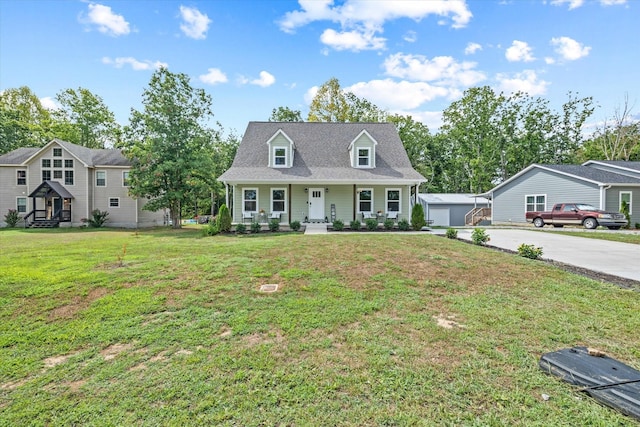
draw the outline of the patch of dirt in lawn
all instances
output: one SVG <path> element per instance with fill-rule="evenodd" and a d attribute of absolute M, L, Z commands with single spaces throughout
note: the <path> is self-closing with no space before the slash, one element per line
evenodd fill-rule
<path fill-rule="evenodd" d="M 254 347 L 261 344 L 282 344 L 286 339 L 280 330 L 272 331 L 266 333 L 254 333 L 250 335 L 244 336 L 242 339 L 243 343 L 250 347 Z"/>
<path fill-rule="evenodd" d="M 25 384 L 28 380 L 28 378 L 24 378 L 24 379 L 19 380 L 2 384 L 0 386 L 0 390 L 13 390 Z"/>
<path fill-rule="evenodd" d="M 432 316 L 433 319 L 436 320 L 437 325 L 446 329 L 451 329 L 458 328 L 462 329 L 466 328 L 466 326 L 455 321 L 455 316 L 453 315 L 445 316 L 441 314 L 438 316 Z"/>
<path fill-rule="evenodd" d="M 129 350 L 133 348 L 133 344 L 129 343 L 126 344 L 122 343 L 117 343 L 107 347 L 100 352 L 104 359 L 105 360 L 111 360 L 113 359 L 123 352 Z"/>
<path fill-rule="evenodd" d="M 80 351 L 64 355 L 54 356 L 44 359 L 43 363 L 44 363 L 45 368 L 51 368 L 66 362 L 69 358 L 76 355 L 80 353 Z"/>
<path fill-rule="evenodd" d="M 101 287 L 93 288 L 86 297 L 78 296 L 74 297 L 71 303 L 55 308 L 49 313 L 48 320 L 53 321 L 61 319 L 69 319 L 74 317 L 79 312 L 89 307 L 91 303 L 103 297 L 109 293 L 108 289 Z"/>

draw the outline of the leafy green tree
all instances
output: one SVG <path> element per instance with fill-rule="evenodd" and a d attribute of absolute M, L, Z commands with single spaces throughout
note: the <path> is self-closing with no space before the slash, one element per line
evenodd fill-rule
<path fill-rule="evenodd" d="M 217 227 L 220 232 L 228 232 L 231 230 L 232 220 L 231 215 L 229 210 L 225 204 L 220 207 L 217 219 Z"/>
<path fill-rule="evenodd" d="M 214 132 L 204 126 L 214 116 L 211 109 L 212 99 L 204 90 L 191 87 L 188 76 L 181 73 L 173 73 L 165 68 L 161 68 L 152 75 L 148 88 L 143 91 L 143 111 L 132 110 L 129 126 L 125 130 L 126 139 L 123 145 L 124 153 L 132 162 L 130 193 L 134 196 L 148 198 L 145 208 L 151 210 L 169 208 L 174 229 L 181 227 L 181 207 L 189 202 L 192 188 L 203 182 L 213 184 L 212 142 L 215 138 Z"/>
<path fill-rule="evenodd" d="M 428 191 L 434 191 L 436 169 L 440 164 L 439 159 L 442 155 L 441 151 L 436 146 L 427 126 L 420 122 L 415 121 L 411 116 L 404 116 L 396 114 L 387 116 L 387 120 L 395 125 L 401 140 L 414 169 L 423 175 L 428 181 L 423 184 L 423 190 Z"/>
<path fill-rule="evenodd" d="M 51 113 L 43 107 L 41 101 L 29 87 L 24 86 L 17 88 L 11 88 L 0 92 L 0 155 L 21 147 L 41 147 L 50 141 L 53 137 L 50 130 L 51 124 Z"/>
<path fill-rule="evenodd" d="M 426 225 L 426 221 L 424 217 L 424 209 L 420 203 L 416 203 L 412 208 L 411 219 L 411 225 L 413 229 L 417 231 L 422 229 Z"/>
<path fill-rule="evenodd" d="M 371 122 L 373 123 L 386 122 L 388 118 L 388 113 L 366 99 L 357 97 L 356 95 L 351 92 L 347 92 L 344 94 L 347 104 L 347 122 Z"/>
<path fill-rule="evenodd" d="M 337 78 L 331 78 L 319 88 L 310 105 L 310 109 L 307 120 L 310 122 L 347 122 L 349 117 L 349 109 L 348 102 Z"/>
<path fill-rule="evenodd" d="M 57 136 L 62 139 L 89 148 L 104 148 L 116 145 L 120 138 L 121 132 L 120 126 L 116 121 L 114 115 L 105 104 L 102 98 L 83 88 L 67 89 L 57 94 L 56 98 L 62 107 L 53 114 L 57 122 L 54 128 Z"/>
<path fill-rule="evenodd" d="M 302 116 L 300 110 L 293 110 L 288 107 L 283 107 L 282 106 L 273 109 L 268 121 L 275 122 L 303 122 Z"/>

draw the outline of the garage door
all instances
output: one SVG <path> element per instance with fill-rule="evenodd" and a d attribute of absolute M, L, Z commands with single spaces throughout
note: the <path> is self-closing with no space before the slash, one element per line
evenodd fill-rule
<path fill-rule="evenodd" d="M 428 219 L 433 221 L 431 225 L 438 226 L 450 226 L 450 212 L 449 208 L 435 208 L 431 207 L 429 210 L 429 214 Z"/>

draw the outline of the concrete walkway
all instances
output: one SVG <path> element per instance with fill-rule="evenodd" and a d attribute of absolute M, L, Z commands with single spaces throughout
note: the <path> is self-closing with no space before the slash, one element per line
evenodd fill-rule
<path fill-rule="evenodd" d="M 305 235 L 326 234 L 327 234 L 327 224 L 323 223 L 308 223 L 306 224 L 305 225 Z"/>
<path fill-rule="evenodd" d="M 538 231 L 519 229 L 484 228 L 490 238 L 489 245 L 514 251 L 522 244 L 532 245 L 543 248 L 542 258 L 548 259 L 640 282 L 640 245 L 564 235 L 549 231 Z M 472 229 L 458 229 L 458 238 L 471 240 Z M 439 234 L 444 234 L 446 230 L 432 230 Z"/>

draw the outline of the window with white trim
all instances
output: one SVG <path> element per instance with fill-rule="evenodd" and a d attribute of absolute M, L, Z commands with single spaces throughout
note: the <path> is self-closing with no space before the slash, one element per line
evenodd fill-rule
<path fill-rule="evenodd" d="M 366 212 L 372 212 L 373 208 L 373 189 L 361 189 L 357 191 L 357 199 L 358 197 L 357 203 L 358 211 L 359 213 Z"/>
<path fill-rule="evenodd" d="M 371 165 L 370 156 L 371 152 L 370 148 L 358 148 L 357 151 L 358 156 L 357 161 L 357 166 L 360 167 L 368 167 Z"/>
<path fill-rule="evenodd" d="M 18 197 L 16 200 L 17 213 L 26 213 L 27 211 L 27 198 L 25 197 Z"/>
<path fill-rule="evenodd" d="M 525 212 L 542 211 L 546 211 L 546 193 L 541 195 L 525 195 Z"/>
<path fill-rule="evenodd" d="M 27 183 L 27 171 L 25 170 L 17 170 L 17 185 L 26 185 Z"/>
<path fill-rule="evenodd" d="M 63 171 L 61 170 L 54 170 L 53 173 L 53 179 L 55 180 L 64 178 L 63 177 Z"/>
<path fill-rule="evenodd" d="M 620 191 L 619 195 L 620 201 L 620 211 L 622 211 L 622 205 L 623 201 L 627 203 L 629 216 L 630 214 L 631 216 L 633 212 L 632 209 L 632 192 L 630 191 Z"/>
<path fill-rule="evenodd" d="M 62 157 L 62 149 L 60 148 L 53 148 L 53 156 L 56 157 Z"/>
<path fill-rule="evenodd" d="M 73 160 L 71 159 L 65 159 L 64 162 L 64 167 L 67 168 L 73 168 Z"/>
<path fill-rule="evenodd" d="M 385 203 L 386 207 L 386 213 L 393 212 L 400 212 L 401 200 L 401 189 L 397 188 L 387 188 L 386 191 L 386 199 Z"/>
<path fill-rule="evenodd" d="M 106 187 L 106 171 L 96 171 L 96 186 L 99 187 Z"/>
<path fill-rule="evenodd" d="M 122 183 L 123 187 L 129 187 L 130 183 L 130 171 L 123 171 L 122 176 Z"/>
<path fill-rule="evenodd" d="M 47 181 L 51 180 L 51 170 L 42 170 L 42 181 Z"/>
<path fill-rule="evenodd" d="M 286 167 L 287 165 L 287 149 L 283 147 L 274 147 L 273 152 L 273 163 L 274 167 Z"/>
<path fill-rule="evenodd" d="M 66 170 L 64 171 L 65 179 L 64 178 L 65 185 L 74 185 L 74 171 L 72 170 Z"/>
<path fill-rule="evenodd" d="M 286 188 L 271 188 L 271 212 L 278 213 L 286 213 Z"/>
<path fill-rule="evenodd" d="M 243 191 L 243 212 L 257 212 L 258 200 L 258 190 L 255 188 L 244 188 Z"/>
<path fill-rule="evenodd" d="M 109 198 L 109 207 L 113 208 L 117 208 L 120 207 L 120 198 L 116 197 L 113 197 Z"/>

